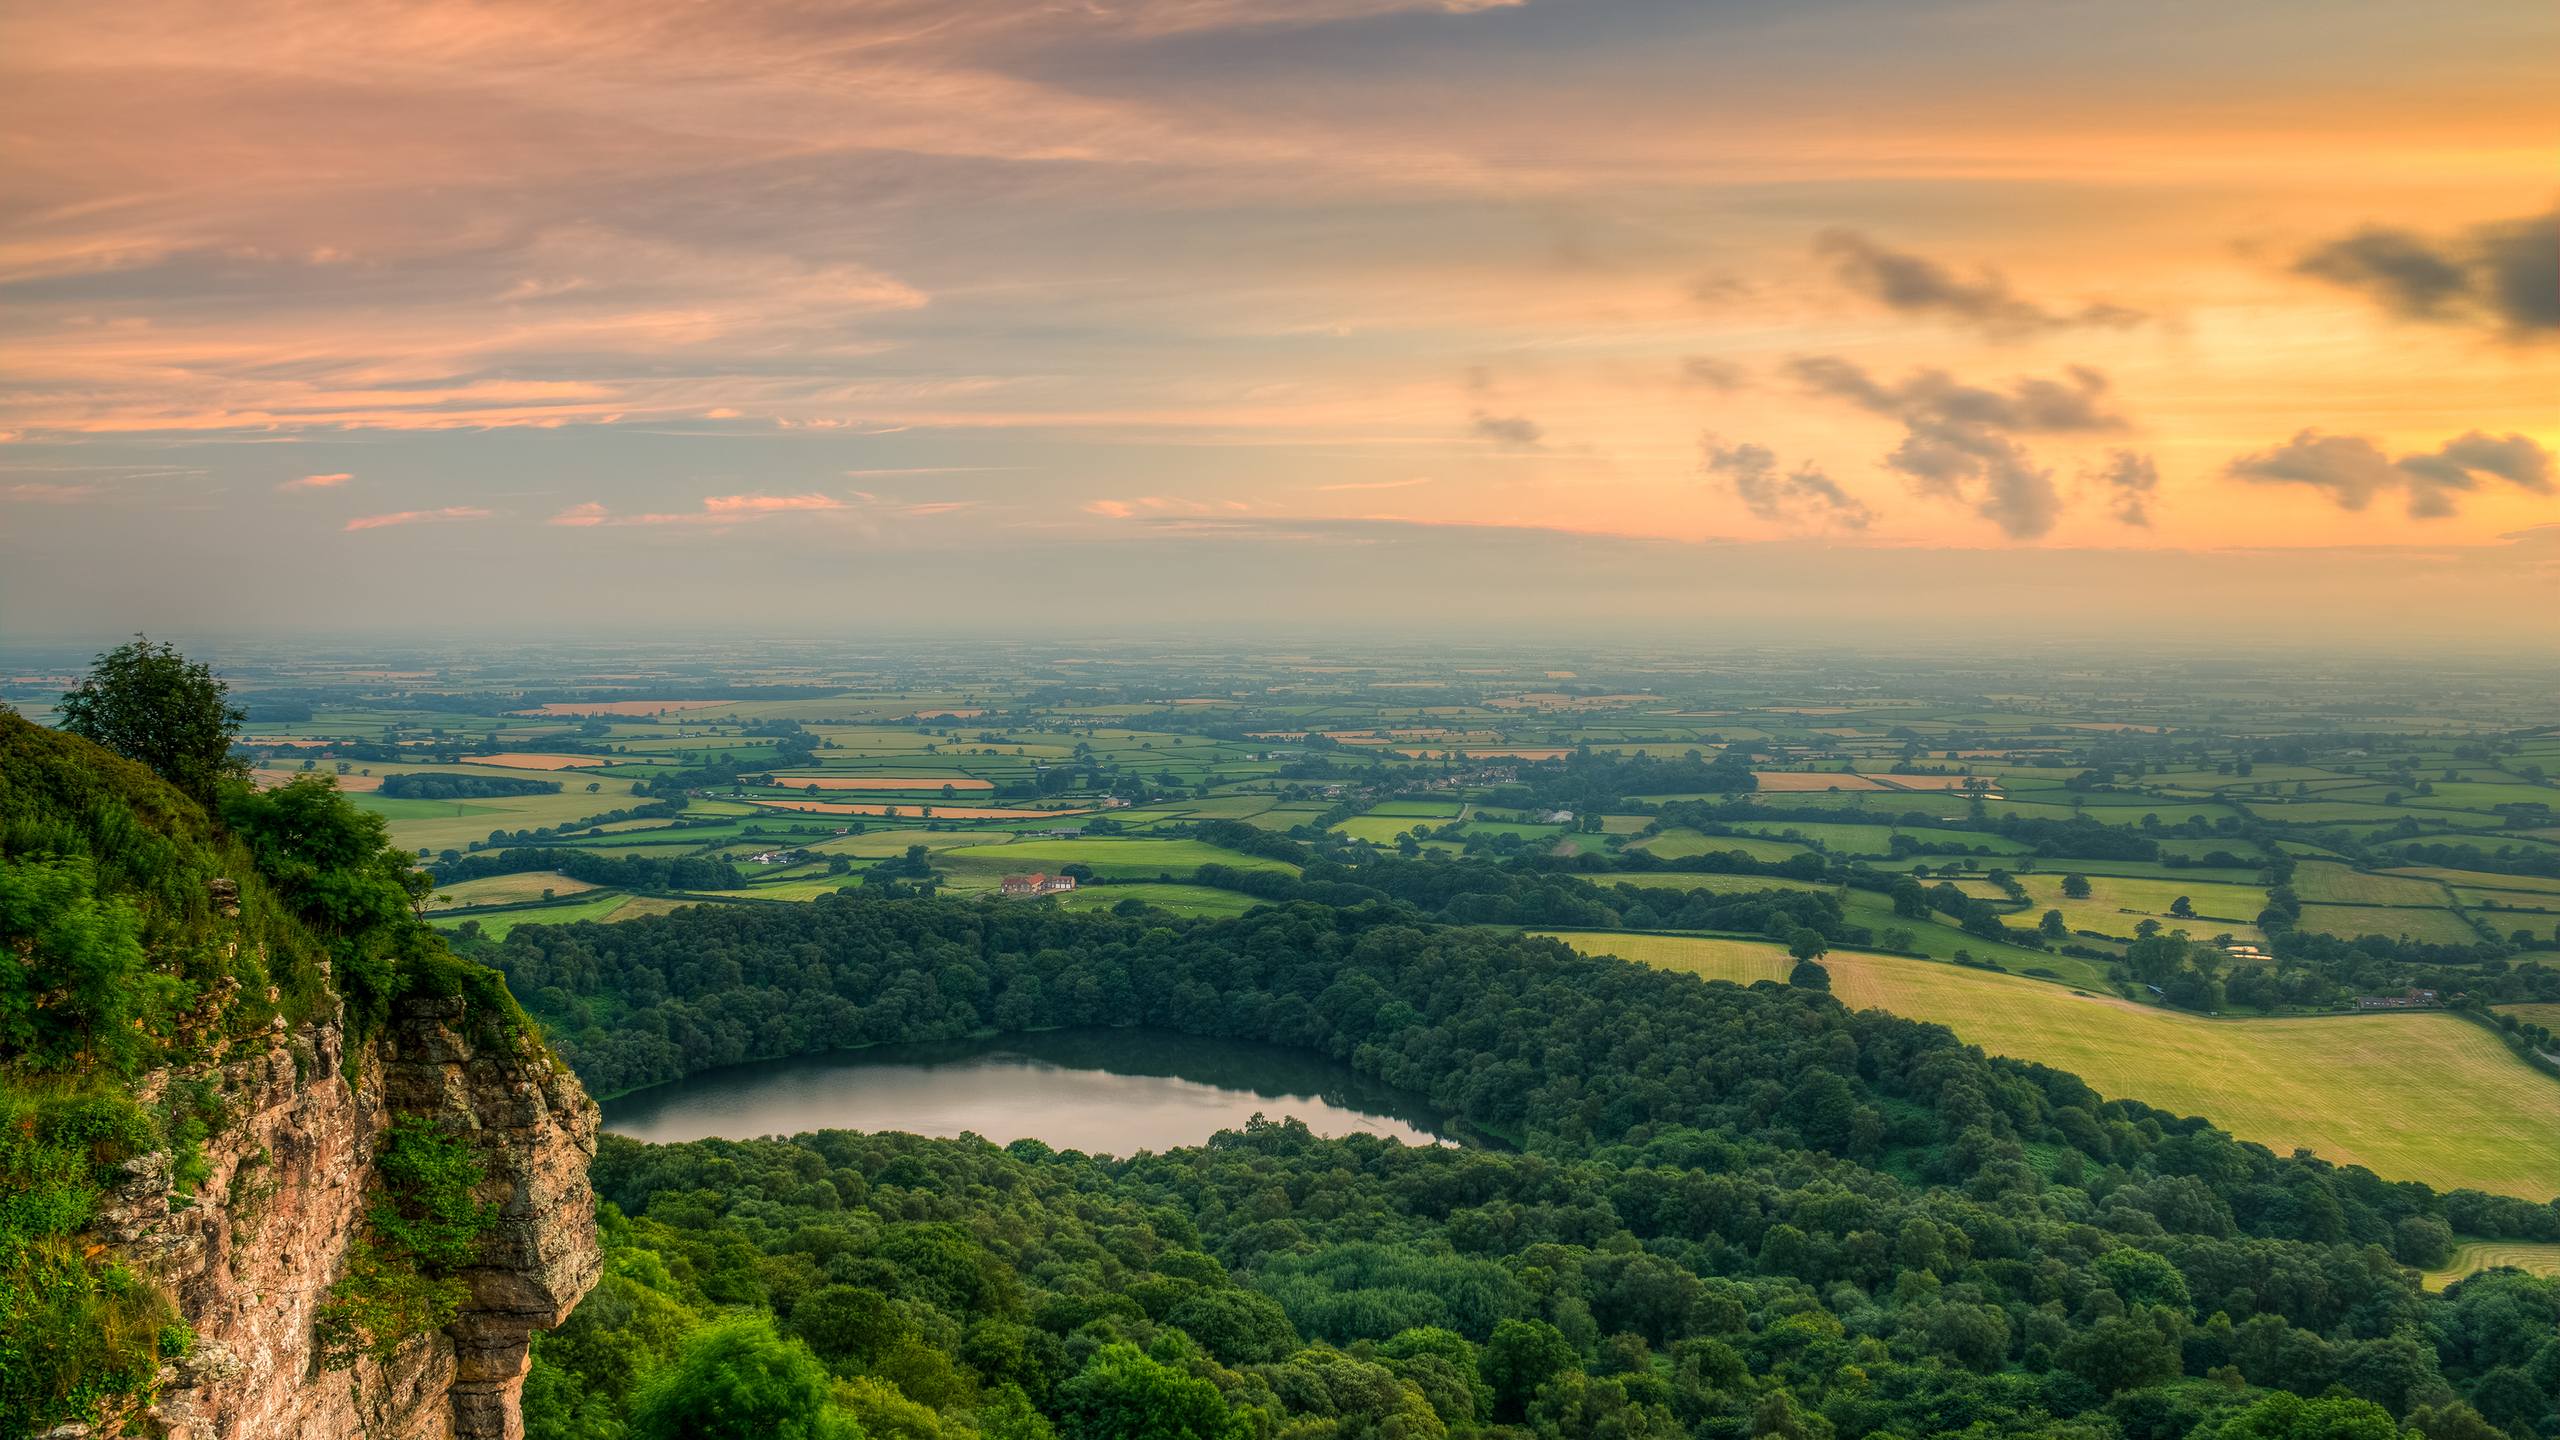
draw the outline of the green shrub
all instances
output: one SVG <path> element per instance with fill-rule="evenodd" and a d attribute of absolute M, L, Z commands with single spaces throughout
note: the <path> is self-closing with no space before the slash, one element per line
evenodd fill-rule
<path fill-rule="evenodd" d="M 121 1163 L 154 1143 L 153 1125 L 140 1109 L 124 1096 L 0 1081 L 0 1435 L 28 1434 L 65 1421 L 95 1418 L 108 1402 L 140 1393 L 150 1385 L 162 1355 L 182 1353 L 192 1338 L 164 1295 L 112 1258 L 90 1255 L 78 1239 Z"/>
<path fill-rule="evenodd" d="M 476 1259 L 480 1241 L 495 1223 L 499 1207 L 477 1201 L 475 1193 L 485 1174 L 465 1143 L 429 1121 L 404 1116 L 387 1131 L 376 1157 L 378 1191 L 366 1208 L 367 1231 L 349 1250 L 346 1271 L 332 1287 L 315 1321 L 315 1333 L 325 1365 L 343 1369 L 363 1356 L 386 1361 L 406 1340 L 452 1323 L 469 1291 L 453 1273 Z"/>

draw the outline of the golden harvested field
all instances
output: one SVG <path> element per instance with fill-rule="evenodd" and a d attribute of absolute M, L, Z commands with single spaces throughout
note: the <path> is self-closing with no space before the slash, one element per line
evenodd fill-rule
<path fill-rule="evenodd" d="M 2134 1098 L 2181 1114 L 2202 1114 L 2233 1133 L 2283 1153 L 2302 1145 L 2335 1162 L 2366 1165 L 2382 1176 L 2546 1200 L 2560 1193 L 2560 1082 L 2527 1067 L 2485 1029 L 2448 1014 L 2429 1013 L 2239 1020 L 2207 1019 L 2081 993 L 2043 981 L 1901 958 L 1834 952 L 1822 961 L 1842 1002 L 1940 1024 L 1987 1051 L 2073 1071 L 2105 1095 Z M 1579 949 L 1738 983 L 1783 979 L 1794 962 L 1775 944 L 1675 936 L 1582 932 L 1557 935 Z"/>
<path fill-rule="evenodd" d="M 605 766 L 615 762 L 609 757 L 585 755 L 522 752 L 501 752 L 493 754 L 462 757 L 464 763 L 492 766 L 501 768 L 546 771 Z"/>
<path fill-rule="evenodd" d="M 2422 1282 L 2428 1290 L 2441 1290 L 2458 1280 L 2487 1269 L 2510 1267 L 2545 1276 L 2560 1276 L 2560 1242 L 2482 1241 L 2459 1244 L 2451 1263 L 2443 1268 L 2422 1272 Z"/>
<path fill-rule="evenodd" d="M 773 778 L 776 786 L 793 789 L 817 788 L 822 791 L 918 791 L 937 792 L 946 787 L 958 792 L 985 792 L 994 789 L 993 783 L 983 779 L 962 776 L 942 777 L 846 775 L 842 774 L 819 776 L 795 774 L 776 774 Z"/>

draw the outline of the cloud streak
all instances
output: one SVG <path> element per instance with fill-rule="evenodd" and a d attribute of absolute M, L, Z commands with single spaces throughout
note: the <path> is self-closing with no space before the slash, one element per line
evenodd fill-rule
<path fill-rule="evenodd" d="M 312 474 L 279 483 L 275 488 L 285 492 L 330 489 L 342 486 L 354 478 L 351 472 L 334 472 L 332 473 Z"/>
<path fill-rule="evenodd" d="M 473 506 L 449 506 L 435 509 L 399 511 L 353 518 L 344 523 L 343 531 L 356 532 L 426 523 L 467 521 L 491 518 L 493 512 L 485 508 Z"/>
<path fill-rule="evenodd" d="M 2363 436 L 2327 435 L 2306 428 L 2284 444 L 2233 460 L 2226 470 L 2232 478 L 2261 485 L 2299 485 L 2314 489 L 2344 511 L 2363 511 L 2385 494 L 2404 493 L 2407 515 L 2418 520 L 2445 519 L 2459 512 L 2459 496 L 2482 488 L 2485 481 L 2502 481 L 2534 495 L 2555 493 L 2553 456 L 2536 441 L 2517 432 L 2497 437 L 2476 430 L 2442 443 L 2436 450 L 2391 457 L 2374 441 Z"/>
<path fill-rule="evenodd" d="M 2108 302 L 2091 302 L 2072 310 L 2055 310 L 2017 295 L 2003 276 L 1987 267 L 1969 279 L 1930 258 L 1885 247 L 1856 230 L 1833 228 L 1816 237 L 1815 254 L 1830 263 L 1835 278 L 1846 288 L 1896 313 L 1947 320 L 2004 341 L 2047 332 L 2085 327 L 2123 329 L 2147 320 L 2143 311 Z"/>

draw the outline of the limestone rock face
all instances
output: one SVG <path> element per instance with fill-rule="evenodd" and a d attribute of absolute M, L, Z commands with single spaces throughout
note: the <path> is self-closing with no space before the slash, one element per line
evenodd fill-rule
<path fill-rule="evenodd" d="M 532 1332 L 558 1324 L 595 1281 L 600 1263 L 587 1170 L 595 1145 L 596 1109 L 573 1077 L 539 1048 L 512 1041 L 474 1044 L 459 1001 L 410 1000 L 367 1045 L 351 1080 L 337 1023 L 273 1033 L 263 1053 L 182 1076 L 152 1076 L 144 1100 L 178 1080 L 213 1084 L 223 1097 L 225 1122 L 205 1146 L 211 1173 L 189 1199 L 171 1197 L 167 1156 L 138 1159 L 95 1229 L 165 1287 L 198 1337 L 191 1354 L 167 1369 L 146 1417 L 175 1440 L 516 1440 L 523 1434 L 519 1403 Z M 486 1178 L 480 1199 L 499 1205 L 499 1219 L 466 1279 L 470 1298 L 451 1327 L 409 1339 L 389 1361 L 333 1370 L 321 1365 L 313 1321 L 360 1231 L 377 1146 L 393 1117 L 428 1116 L 471 1142 Z"/>

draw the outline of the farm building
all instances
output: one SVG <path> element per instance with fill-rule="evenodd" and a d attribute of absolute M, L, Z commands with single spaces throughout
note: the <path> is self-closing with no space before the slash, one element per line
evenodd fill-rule
<path fill-rule="evenodd" d="M 1001 893 L 1007 896 L 1037 896 L 1072 891 L 1078 886 L 1073 876 L 1034 873 L 1027 875 L 1009 875 L 1001 879 Z"/>
<path fill-rule="evenodd" d="M 2358 1009 L 2369 1010 L 2434 1007 L 2438 1002 L 2437 991 L 2412 988 L 2399 995 L 2387 996 L 2358 996 L 2355 1003 Z"/>

